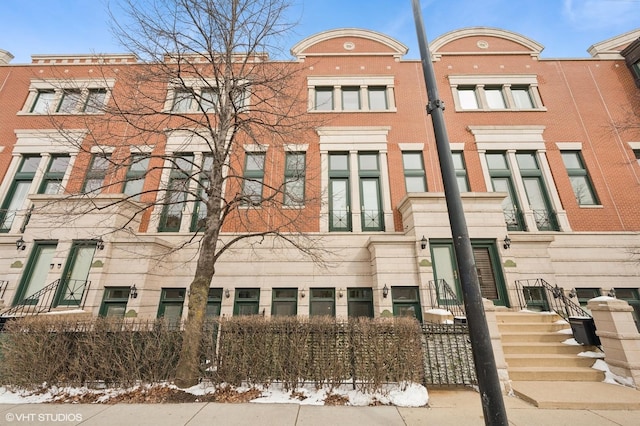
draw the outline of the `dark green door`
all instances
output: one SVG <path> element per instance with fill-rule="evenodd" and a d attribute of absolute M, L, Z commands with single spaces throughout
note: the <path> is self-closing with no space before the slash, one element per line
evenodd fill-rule
<path fill-rule="evenodd" d="M 31 254 L 24 272 L 15 297 L 13 302 L 13 306 L 23 302 L 33 304 L 38 304 L 38 298 L 30 298 L 48 284 L 47 279 L 55 252 L 57 246 L 57 242 L 34 242 L 34 247 Z"/>
<path fill-rule="evenodd" d="M 56 300 L 58 305 L 65 305 L 80 306 L 87 285 L 87 281 L 90 269 L 96 249 L 96 241 L 78 241 L 73 243 L 70 252 L 67 262 L 63 271 L 62 280 Z"/>

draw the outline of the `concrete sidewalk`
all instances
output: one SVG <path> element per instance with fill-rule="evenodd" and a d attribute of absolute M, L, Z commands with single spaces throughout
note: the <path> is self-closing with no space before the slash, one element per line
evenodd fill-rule
<path fill-rule="evenodd" d="M 367 407 L 315 406 L 291 404 L 265 404 L 257 403 L 235 404 L 206 403 L 170 404 L 40 404 L 0 405 L 0 425 L 85 425 L 100 426 L 123 425 L 155 426 L 171 425 L 223 425 L 227 426 L 252 424 L 261 426 L 300 425 L 308 426 L 355 425 L 359 426 L 450 425 L 484 425 L 479 393 L 469 390 L 441 391 L 429 391 L 429 407 L 407 408 L 388 406 Z M 509 423 L 516 426 L 535 425 L 577 425 L 581 426 L 640 425 L 640 410 L 570 410 L 537 408 L 516 397 L 504 397 Z"/>

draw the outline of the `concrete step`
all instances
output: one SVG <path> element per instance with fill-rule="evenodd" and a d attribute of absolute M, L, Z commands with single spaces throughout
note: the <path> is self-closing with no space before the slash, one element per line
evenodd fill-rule
<path fill-rule="evenodd" d="M 640 392 L 630 388 L 601 382 L 547 381 L 512 381 L 511 385 L 515 394 L 524 400 L 540 408 L 551 409 L 611 410 L 640 410 Z M 628 418 L 629 422 L 624 424 L 635 424 L 633 418 Z M 540 421 L 539 424 L 553 424 L 548 422 Z M 555 424 L 561 424 L 560 420 Z"/>
<path fill-rule="evenodd" d="M 596 382 L 604 380 L 604 372 L 588 367 L 551 367 L 547 366 L 537 367 L 528 366 L 526 367 L 512 367 L 508 368 L 510 380 L 515 381 L 594 381 Z"/>
<path fill-rule="evenodd" d="M 507 343 L 516 343 L 520 342 L 525 343 L 535 342 L 560 343 L 574 336 L 564 334 L 552 333 L 548 333 L 510 332 L 508 333 L 501 333 L 502 342 Z"/>
<path fill-rule="evenodd" d="M 561 317 L 555 313 L 544 312 L 544 313 L 521 311 L 517 312 L 510 311 L 506 312 L 496 312 L 497 323 L 527 323 L 536 322 L 553 323 L 561 320 Z"/>
<path fill-rule="evenodd" d="M 501 333 L 520 332 L 526 332 L 531 333 L 538 332 L 543 333 L 556 332 L 561 330 L 570 329 L 570 325 L 567 323 L 559 323 L 533 322 L 531 323 L 498 323 L 498 327 Z"/>
<path fill-rule="evenodd" d="M 564 354 L 568 355 L 571 354 L 576 355 L 580 352 L 596 350 L 591 346 L 584 346 L 566 345 L 561 343 L 539 342 L 527 342 L 505 343 L 503 342 L 502 346 L 505 354 L 527 354 L 531 355 L 540 354 Z"/>
<path fill-rule="evenodd" d="M 595 363 L 596 359 L 587 357 L 582 357 L 571 354 L 572 355 L 552 354 L 511 354 L 504 356 L 510 370 L 513 367 L 540 367 L 544 366 L 553 367 L 582 367 L 589 368 Z"/>

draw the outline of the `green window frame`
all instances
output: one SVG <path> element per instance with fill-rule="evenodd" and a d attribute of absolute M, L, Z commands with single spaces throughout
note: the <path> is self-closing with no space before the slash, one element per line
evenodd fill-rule
<path fill-rule="evenodd" d="M 575 288 L 575 293 L 577 297 L 580 306 L 586 307 L 588 301 L 593 298 L 601 296 L 601 292 L 600 288 Z"/>
<path fill-rule="evenodd" d="M 271 310 L 272 316 L 297 316 L 297 310 L 298 288 L 274 288 L 272 291 L 272 303 Z"/>
<path fill-rule="evenodd" d="M 469 184 L 467 176 L 466 166 L 464 158 L 464 155 L 462 151 L 455 151 L 451 153 L 453 162 L 456 178 L 458 185 L 459 192 L 470 192 Z"/>
<path fill-rule="evenodd" d="M 584 162 L 584 160 L 580 151 L 562 151 L 561 155 L 570 180 L 577 204 L 581 206 L 586 205 L 598 205 L 599 203 L 590 177 Z"/>
<path fill-rule="evenodd" d="M 367 317 L 372 318 L 374 317 L 373 298 L 373 288 L 348 288 L 347 291 L 348 317 L 356 318 L 357 317 Z"/>
<path fill-rule="evenodd" d="M 83 106 L 82 112 L 89 114 L 93 114 L 103 112 L 107 91 L 105 88 L 96 88 L 92 89 L 89 89 L 86 100 Z"/>
<path fill-rule="evenodd" d="M 422 322 L 422 311 L 419 292 L 419 287 L 415 286 L 392 286 L 391 291 L 394 316 L 407 316 L 416 318 L 420 322 Z"/>
<path fill-rule="evenodd" d="M 247 152 L 246 154 L 244 172 L 243 176 L 242 195 L 243 199 L 241 204 L 244 206 L 258 206 L 261 204 L 263 197 L 263 191 L 264 173 L 266 154 L 263 152 Z"/>
<path fill-rule="evenodd" d="M 35 114 L 48 114 L 54 110 L 54 105 L 57 96 L 56 92 L 52 89 L 44 89 L 42 90 L 38 90 L 36 97 L 32 106 L 29 112 Z"/>
<path fill-rule="evenodd" d="M 206 308 L 205 315 L 206 318 L 215 318 L 220 317 L 222 300 L 223 290 L 222 288 L 209 288 Z"/>
<path fill-rule="evenodd" d="M 640 332 L 640 294 L 638 288 L 614 288 L 615 294 L 618 299 L 626 301 L 633 309 L 632 314 L 634 321 L 639 332 Z"/>
<path fill-rule="evenodd" d="M 507 196 L 502 203 L 503 212 L 505 217 L 505 222 L 509 231 L 521 231 L 526 230 L 525 222 L 516 192 L 514 186 L 512 174 L 506 156 L 505 152 L 488 152 L 485 156 L 492 185 L 495 192 L 506 192 Z"/>
<path fill-rule="evenodd" d="M 128 196 L 133 200 L 139 201 L 143 191 L 144 182 L 149 164 L 151 158 L 146 154 L 137 154 L 131 156 L 129 167 L 127 171 L 123 188 L 123 193 Z"/>
<path fill-rule="evenodd" d="M 379 157 L 378 152 L 360 152 L 358 156 L 361 213 L 362 231 L 380 231 L 384 230 L 384 213 L 382 209 L 382 200 L 380 176 Z"/>
<path fill-rule="evenodd" d="M 41 160 L 41 156 L 24 156 L 21 161 L 20 165 L 9 188 L 9 190 L 0 208 L 0 233 L 8 233 L 18 212 L 22 209 L 28 194 L 37 170 Z"/>
<path fill-rule="evenodd" d="M 235 295 L 233 316 L 257 315 L 259 312 L 260 292 L 260 288 L 235 288 Z"/>
<path fill-rule="evenodd" d="M 314 107 L 316 111 L 330 111 L 334 110 L 334 88 L 330 86 L 320 86 L 315 88 L 314 93 L 315 91 Z"/>
<path fill-rule="evenodd" d="M 310 288 L 309 293 L 309 316 L 328 316 L 335 317 L 335 288 Z"/>
<path fill-rule="evenodd" d="M 536 225 L 538 230 L 545 231 L 559 231 L 556 214 L 551 205 L 546 184 L 539 166 L 537 156 L 535 152 L 523 151 L 525 152 L 516 152 L 516 158 L 522 181 L 530 207 L 533 212 Z"/>
<path fill-rule="evenodd" d="M 169 178 L 169 182 L 165 194 L 163 211 L 161 215 L 160 222 L 158 229 L 159 232 L 176 232 L 180 231 L 182 219 L 182 214 L 186 201 L 193 165 L 193 154 L 185 154 L 177 154 L 174 159 Z"/>
<path fill-rule="evenodd" d="M 197 196 L 192 214 L 190 230 L 192 232 L 203 230 L 206 224 L 207 209 L 209 182 L 210 182 L 209 178 L 213 165 L 213 157 L 210 153 L 203 156 L 203 164 L 201 170 L 198 190 L 197 191 Z"/>
<path fill-rule="evenodd" d="M 81 102 L 81 91 L 77 89 L 66 89 L 62 91 L 62 95 L 57 107 L 56 112 L 63 114 L 72 114 L 78 112 L 79 106 Z"/>
<path fill-rule="evenodd" d="M 427 190 L 426 178 L 423 155 L 422 151 L 408 151 L 402 152 L 402 156 L 405 182 L 405 188 L 407 193 L 414 192 L 426 192 Z"/>
<path fill-rule="evenodd" d="M 306 164 L 306 152 L 286 152 L 285 164 L 284 205 L 290 207 L 299 207 L 304 206 L 305 200 L 305 186 Z"/>
<path fill-rule="evenodd" d="M 350 176 L 349 153 L 329 153 L 329 160 L 329 231 L 344 232 L 352 231 L 352 226 L 350 206 Z"/>
<path fill-rule="evenodd" d="M 63 189 L 61 185 L 70 162 L 70 157 L 67 155 L 58 155 L 51 157 L 39 189 L 38 193 L 53 195 L 62 193 Z"/>
<path fill-rule="evenodd" d="M 157 317 L 165 319 L 171 327 L 179 328 L 182 321 L 182 316 L 186 292 L 186 288 L 162 288 Z"/>
<path fill-rule="evenodd" d="M 94 154 L 92 156 L 90 165 L 84 180 L 82 192 L 85 193 L 99 194 L 103 191 L 105 179 L 109 169 L 111 160 L 110 154 Z"/>
<path fill-rule="evenodd" d="M 110 318 L 124 318 L 126 314 L 126 309 L 130 292 L 130 287 L 105 287 L 102 301 L 99 313 L 99 316 Z"/>

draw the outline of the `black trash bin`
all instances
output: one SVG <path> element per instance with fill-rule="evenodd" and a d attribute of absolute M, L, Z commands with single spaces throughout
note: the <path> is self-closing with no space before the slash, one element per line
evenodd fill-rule
<path fill-rule="evenodd" d="M 575 339 L 578 343 L 586 345 L 599 346 L 601 345 L 600 339 L 596 334 L 596 327 L 593 318 L 587 317 L 569 317 L 569 322 Z"/>

